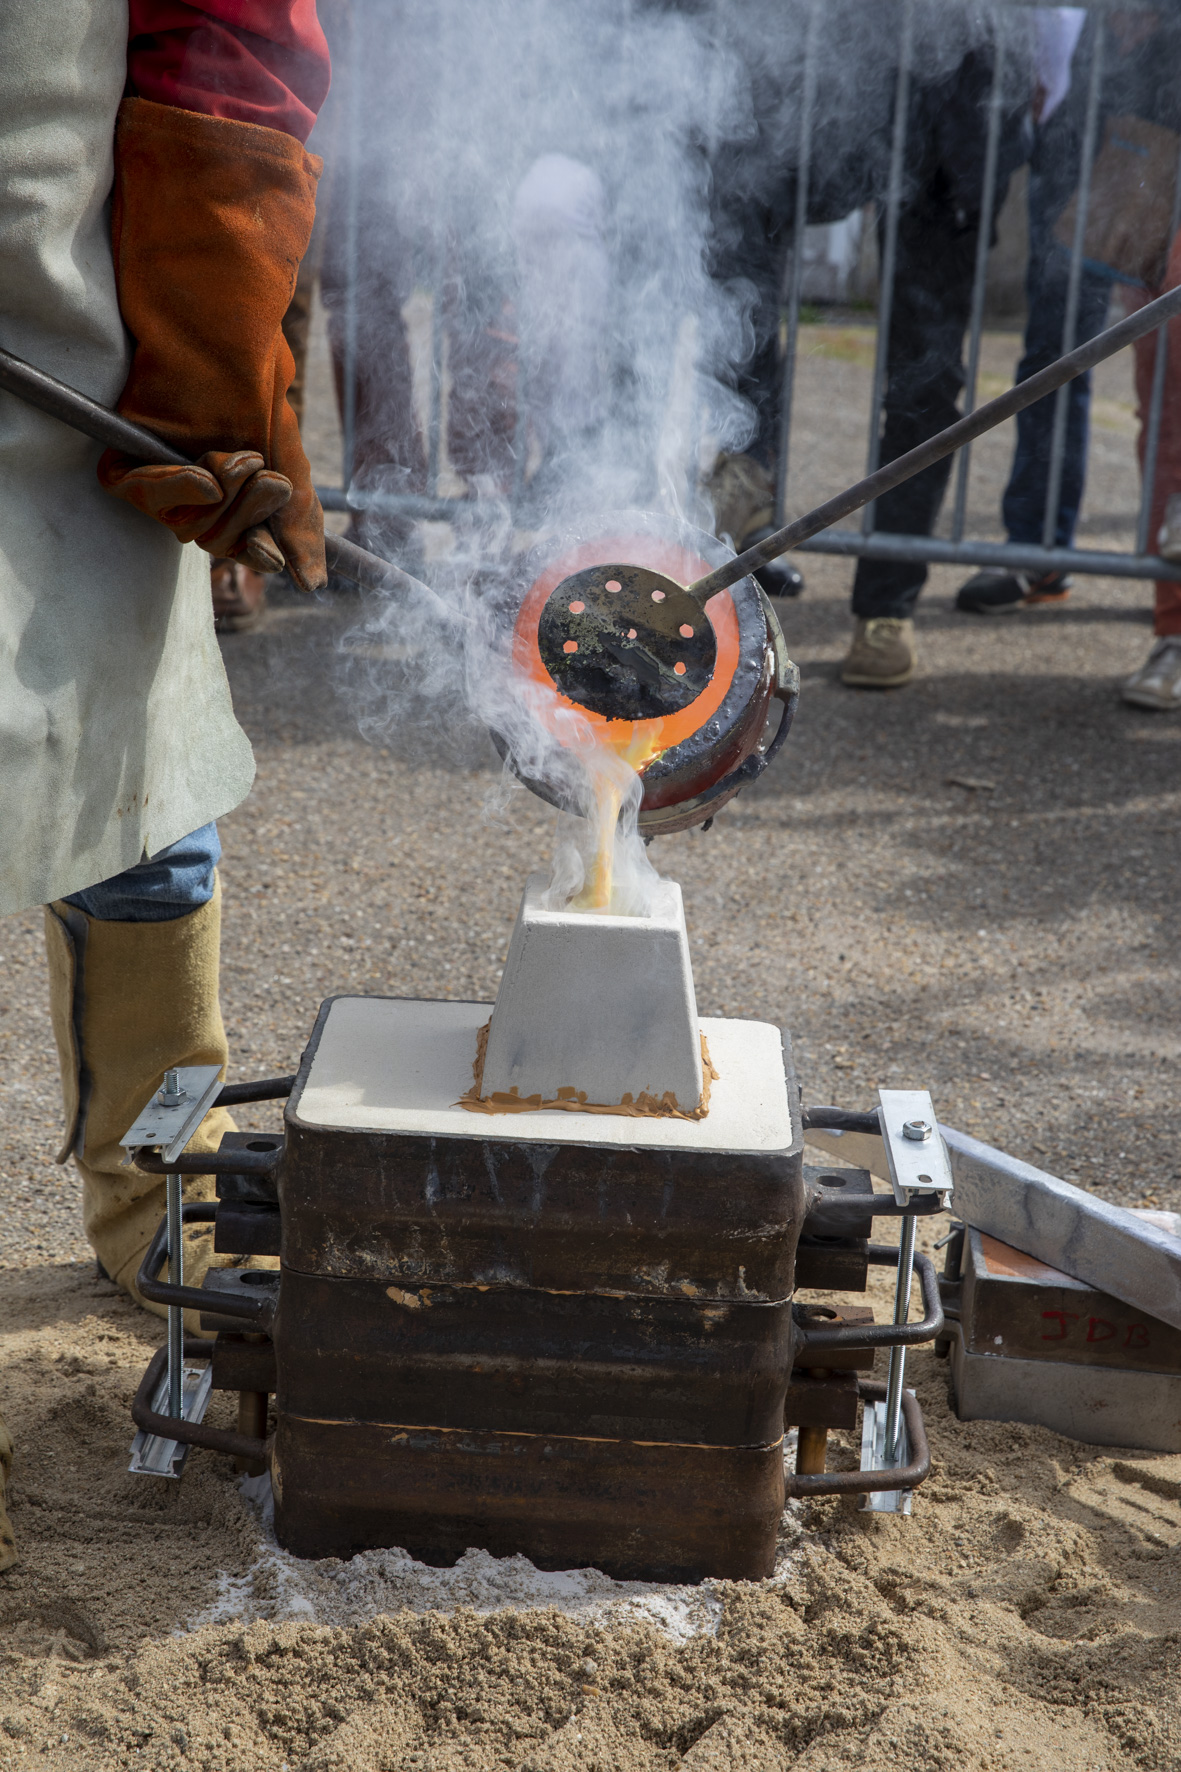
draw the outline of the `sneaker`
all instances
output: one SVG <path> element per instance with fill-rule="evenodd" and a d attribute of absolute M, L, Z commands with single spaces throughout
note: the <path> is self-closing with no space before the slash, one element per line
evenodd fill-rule
<path fill-rule="evenodd" d="M 1181 564 L 1181 494 L 1175 493 L 1169 496 L 1166 503 L 1163 522 L 1158 533 L 1158 550 L 1161 557 L 1170 562 Z"/>
<path fill-rule="evenodd" d="M 215 631 L 225 633 L 240 632 L 255 627 L 262 618 L 266 605 L 266 580 L 263 575 L 231 559 L 219 557 L 211 562 L 211 584 Z"/>
<path fill-rule="evenodd" d="M 900 687 L 911 679 L 917 662 L 913 619 L 887 618 L 858 619 L 850 650 L 841 669 L 841 681 L 848 686 L 874 688 Z"/>
<path fill-rule="evenodd" d="M 1125 681 L 1121 691 L 1123 701 L 1129 705 L 1154 711 L 1169 711 L 1181 708 L 1181 635 L 1163 637 L 1156 640 L 1144 665 Z"/>
<path fill-rule="evenodd" d="M 962 612 L 988 615 L 1014 612 L 1022 608 L 1040 604 L 1061 604 L 1068 600 L 1071 583 L 1069 576 L 1061 572 L 1050 572 L 1036 577 L 1026 573 L 986 570 L 977 573 L 961 587 L 957 595 L 955 606 Z"/>

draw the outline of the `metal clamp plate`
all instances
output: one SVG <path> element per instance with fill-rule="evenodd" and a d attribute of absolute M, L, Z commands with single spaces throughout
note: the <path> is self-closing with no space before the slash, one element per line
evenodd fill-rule
<path fill-rule="evenodd" d="M 171 1162 L 182 1152 L 221 1089 L 220 1067 L 213 1065 L 177 1067 L 177 1076 L 181 1100 L 175 1105 L 165 1105 L 160 1098 L 162 1091 L 157 1090 L 120 1142 L 122 1148 L 161 1147 L 164 1161 Z"/>
<path fill-rule="evenodd" d="M 193 1446 L 149 1433 L 142 1429 L 136 1433 L 132 1443 L 129 1473 L 176 1479 L 181 1477 Z M 213 1376 L 212 1360 L 199 1367 L 184 1365 L 183 1372 L 182 1416 L 185 1421 L 199 1423 L 204 1419 L 211 1392 Z M 150 1406 L 155 1413 L 167 1414 L 169 1402 L 169 1373 L 165 1367 Z"/>
<path fill-rule="evenodd" d="M 885 1455 L 888 1405 L 886 1401 L 867 1401 L 864 1410 L 860 1469 L 864 1471 L 879 1471 L 908 1464 L 913 1456 L 904 1420 L 899 1423 L 897 1457 L 889 1462 Z M 860 1499 L 860 1510 L 910 1515 L 912 1510 L 913 1489 L 865 1492 Z"/>
<path fill-rule="evenodd" d="M 930 1095 L 927 1090 L 879 1090 L 879 1113 L 886 1156 L 896 1202 L 903 1207 L 913 1193 L 934 1193 L 944 1196 L 943 1204 L 948 1206 L 954 1187 L 949 1156 L 937 1123 Z"/>

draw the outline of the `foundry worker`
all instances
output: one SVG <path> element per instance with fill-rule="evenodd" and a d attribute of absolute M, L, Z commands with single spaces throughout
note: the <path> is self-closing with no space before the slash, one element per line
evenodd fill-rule
<path fill-rule="evenodd" d="M 329 83 L 328 55 L 312 0 L 57 0 L 0 10 L 0 345 L 158 432 L 201 465 L 191 468 L 140 467 L 7 394 L 0 400 L 0 909 L 13 912 L 44 904 L 52 1012 L 67 1121 L 61 1161 L 72 1155 L 83 1179 L 83 1227 L 104 1271 L 127 1291 L 163 1212 L 163 1182 L 123 1167 L 119 1139 L 160 1084 L 167 1066 L 228 1062 L 218 998 L 219 915 L 216 818 L 244 800 L 255 774 L 250 744 L 235 719 L 211 620 L 210 554 L 288 572 L 306 590 L 325 584 L 322 516 L 286 393 L 293 365 L 280 328 L 312 225 L 318 164 L 302 148 Z M 214 1149 L 231 1121 L 214 1110 L 195 1136 L 195 1149 Z M 187 1259 L 196 1284 L 212 1260 L 207 1226 Z M 0 1508 L 0 1569 L 15 1560 L 12 1537 Z M 187 1184 L 194 1198 L 212 1193 L 207 1176 Z M 0 1426 L 0 1476 L 12 1455 Z"/>

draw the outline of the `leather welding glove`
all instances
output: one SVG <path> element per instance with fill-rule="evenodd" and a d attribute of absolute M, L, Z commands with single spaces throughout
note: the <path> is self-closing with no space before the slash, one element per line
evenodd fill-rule
<path fill-rule="evenodd" d="M 119 306 L 133 345 L 130 373 L 117 405 L 121 414 L 148 427 L 197 462 L 193 467 L 144 466 L 122 452 L 105 450 L 97 468 L 102 486 L 208 551 L 264 572 L 286 567 L 302 589 L 326 585 L 322 515 L 288 395 L 295 365 L 281 328 L 311 232 L 320 162 L 287 133 L 129 97 L 121 105 L 116 125 L 112 241 Z"/>

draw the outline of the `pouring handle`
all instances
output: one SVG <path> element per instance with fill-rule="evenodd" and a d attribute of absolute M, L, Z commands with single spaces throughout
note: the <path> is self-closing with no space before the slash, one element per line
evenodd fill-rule
<path fill-rule="evenodd" d="M 149 463 L 165 466 L 191 466 L 191 459 L 169 445 L 151 431 L 104 406 L 12 353 L 0 349 L 0 390 L 8 391 L 99 443 Z M 435 603 L 438 596 L 418 579 L 346 539 L 325 532 L 325 552 L 328 566 L 342 577 L 365 589 L 418 591 Z M 262 527 L 271 550 L 276 545 L 269 529 Z"/>
<path fill-rule="evenodd" d="M 869 503 L 1046 396 L 1064 384 L 1181 313 L 1181 286 L 1173 289 L 940 432 L 690 585 L 687 590 L 702 602 Z"/>

